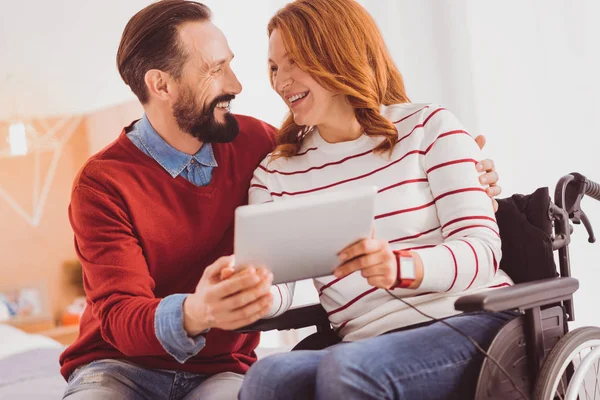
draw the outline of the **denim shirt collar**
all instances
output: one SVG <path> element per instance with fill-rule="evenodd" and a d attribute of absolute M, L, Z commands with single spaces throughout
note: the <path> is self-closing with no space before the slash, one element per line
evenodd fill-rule
<path fill-rule="evenodd" d="M 178 176 L 194 160 L 201 165 L 209 167 L 218 167 L 212 147 L 210 143 L 205 143 L 198 152 L 191 156 L 176 149 L 167 143 L 156 131 L 152 126 L 145 113 L 137 125 L 140 134 L 139 138 L 146 151 L 174 178 Z"/>

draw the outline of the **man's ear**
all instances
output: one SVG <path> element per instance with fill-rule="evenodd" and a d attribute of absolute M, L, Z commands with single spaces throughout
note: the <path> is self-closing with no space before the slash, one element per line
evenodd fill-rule
<path fill-rule="evenodd" d="M 147 71 L 144 77 L 145 84 L 148 89 L 150 97 L 157 97 L 165 101 L 172 97 L 170 82 L 170 76 L 164 72 L 160 70 L 156 69 L 152 69 Z"/>

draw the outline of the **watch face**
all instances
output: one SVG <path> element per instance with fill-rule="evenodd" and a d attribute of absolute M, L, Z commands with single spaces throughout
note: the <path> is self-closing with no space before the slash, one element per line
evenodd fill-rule
<path fill-rule="evenodd" d="M 411 257 L 400 257 L 400 271 L 401 279 L 412 279 L 412 280 L 416 279 L 416 274 L 415 270 L 414 259 Z"/>

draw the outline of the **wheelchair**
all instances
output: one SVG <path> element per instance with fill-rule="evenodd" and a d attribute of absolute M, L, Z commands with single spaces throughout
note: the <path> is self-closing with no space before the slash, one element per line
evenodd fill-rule
<path fill-rule="evenodd" d="M 507 198 L 498 200 L 499 206 L 496 216 L 500 231 L 503 255 L 500 266 L 512 279 L 515 285 L 459 298 L 455 303 L 455 309 L 462 312 L 515 310 L 521 313 L 501 329 L 489 347 L 478 378 L 475 399 L 501 400 L 522 399 L 546 400 L 561 399 L 600 399 L 600 327 L 583 327 L 570 331 L 567 323 L 574 320 L 573 294 L 579 287 L 578 281 L 571 277 L 569 251 L 573 224 L 584 224 L 591 244 L 595 239 L 591 224 L 580 206 L 584 194 L 600 201 L 600 185 L 577 173 L 572 173 L 561 178 L 556 185 L 553 203 L 545 186 L 528 195 L 517 194 Z M 331 338 L 336 336 L 320 303 L 291 309 L 276 318 L 261 320 L 241 330 L 246 332 L 251 331 L 288 330 L 316 326 L 317 332 L 298 343 L 294 349 L 321 349 L 332 343 Z M 557 250 L 558 269 L 554 261 Z"/>

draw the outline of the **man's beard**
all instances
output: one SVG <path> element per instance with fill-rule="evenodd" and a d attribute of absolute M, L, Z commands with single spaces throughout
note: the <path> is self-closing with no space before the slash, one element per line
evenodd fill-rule
<path fill-rule="evenodd" d="M 179 98 L 173 106 L 173 114 L 180 129 L 185 132 L 195 137 L 204 143 L 227 143 L 233 141 L 237 136 L 239 132 L 238 122 L 232 114 L 228 112 L 224 114 L 224 122 L 218 122 L 215 118 L 214 112 L 218 103 L 223 102 L 228 102 L 234 99 L 235 95 L 222 95 L 215 98 L 208 106 L 203 109 L 199 107 L 193 92 L 191 89 L 187 89 Z"/>

